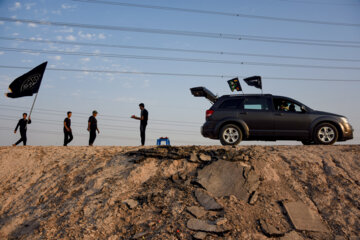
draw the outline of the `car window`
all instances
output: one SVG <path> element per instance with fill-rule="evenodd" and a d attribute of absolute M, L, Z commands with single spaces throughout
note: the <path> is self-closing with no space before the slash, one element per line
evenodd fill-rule
<path fill-rule="evenodd" d="M 244 110 L 264 111 L 268 111 L 269 109 L 269 105 L 267 99 L 262 97 L 247 97 L 244 102 Z"/>
<path fill-rule="evenodd" d="M 302 111 L 301 106 L 294 102 L 290 100 L 283 98 L 274 98 L 273 103 L 274 101 L 274 106 L 275 110 L 279 111 L 288 112 L 296 112 L 301 113 Z"/>
<path fill-rule="evenodd" d="M 236 109 L 240 108 L 240 105 L 242 101 L 240 100 L 242 99 L 236 98 L 238 99 L 233 99 L 225 100 L 219 107 L 219 109 Z"/>

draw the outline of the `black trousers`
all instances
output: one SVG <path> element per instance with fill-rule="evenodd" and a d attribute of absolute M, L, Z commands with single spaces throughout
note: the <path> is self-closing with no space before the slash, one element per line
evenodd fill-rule
<path fill-rule="evenodd" d="M 140 131 L 141 143 L 144 147 L 145 143 L 145 134 L 146 126 L 148 125 L 144 124 L 141 124 L 140 127 Z"/>
<path fill-rule="evenodd" d="M 93 145 L 94 142 L 96 138 L 96 129 L 94 130 L 90 129 L 90 132 L 89 145 Z"/>
<path fill-rule="evenodd" d="M 26 130 L 24 131 L 20 131 L 21 138 L 14 144 L 17 145 L 22 142 L 23 142 L 23 145 L 26 146 L 27 140 Z"/>
<path fill-rule="evenodd" d="M 71 142 L 73 139 L 73 135 L 71 131 L 68 131 L 64 130 L 64 146 L 68 146 L 66 145 Z"/>

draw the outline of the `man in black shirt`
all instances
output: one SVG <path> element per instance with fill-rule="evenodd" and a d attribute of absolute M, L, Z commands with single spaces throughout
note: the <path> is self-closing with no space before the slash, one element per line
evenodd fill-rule
<path fill-rule="evenodd" d="M 89 117 L 88 124 L 88 129 L 86 129 L 90 132 L 89 145 L 89 146 L 93 146 L 94 140 L 95 142 L 96 134 L 96 130 L 99 134 L 100 132 L 97 126 L 97 121 L 96 117 L 98 112 L 94 110 L 92 114 L 93 115 Z"/>
<path fill-rule="evenodd" d="M 64 146 L 65 146 L 73 140 L 73 136 L 71 126 L 71 120 L 72 112 L 70 111 L 68 112 L 67 113 L 67 118 L 64 119 Z"/>
<path fill-rule="evenodd" d="M 27 117 L 27 113 L 23 113 L 23 118 L 19 120 L 19 121 L 14 131 L 15 135 L 16 133 L 18 128 L 20 127 L 20 132 L 21 138 L 14 144 L 12 145 L 15 146 L 19 144 L 19 143 L 23 142 L 24 147 L 25 146 L 27 141 L 26 130 L 27 132 L 27 124 L 31 124 L 31 118 L 26 119 Z"/>
<path fill-rule="evenodd" d="M 134 119 L 140 120 L 140 127 L 141 145 L 144 146 L 145 144 L 145 132 L 147 124 L 148 118 L 148 111 L 145 109 L 144 104 L 145 103 L 140 103 L 139 106 L 141 111 L 141 115 L 140 117 L 134 116 L 136 115 L 130 116 Z"/>

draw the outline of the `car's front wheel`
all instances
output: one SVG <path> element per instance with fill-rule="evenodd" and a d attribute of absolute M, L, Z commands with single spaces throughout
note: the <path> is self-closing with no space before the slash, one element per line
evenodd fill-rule
<path fill-rule="evenodd" d="M 242 133 L 241 129 L 237 126 L 232 124 L 228 124 L 223 127 L 220 132 L 220 141 L 222 145 L 237 145 L 242 139 Z"/>
<path fill-rule="evenodd" d="M 323 123 L 319 125 L 318 125 L 315 130 L 315 142 L 318 144 L 327 145 L 331 145 L 335 143 L 337 141 L 338 137 L 338 132 L 337 128 L 333 125 L 329 123 Z"/>

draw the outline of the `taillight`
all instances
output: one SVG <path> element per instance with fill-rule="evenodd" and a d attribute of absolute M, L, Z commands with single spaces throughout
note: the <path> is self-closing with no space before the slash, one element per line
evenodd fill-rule
<path fill-rule="evenodd" d="M 214 110 L 207 110 L 206 113 L 206 118 L 211 117 L 214 112 Z"/>

